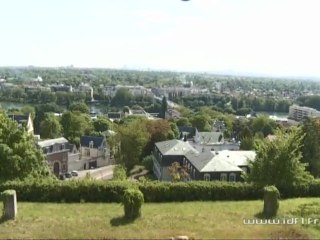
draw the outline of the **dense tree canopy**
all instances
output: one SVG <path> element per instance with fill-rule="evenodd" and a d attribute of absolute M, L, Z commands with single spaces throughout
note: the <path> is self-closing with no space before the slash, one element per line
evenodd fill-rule
<path fill-rule="evenodd" d="M 46 161 L 40 150 L 35 147 L 32 136 L 29 135 L 24 128 L 18 127 L 17 123 L 12 121 L 2 112 L 0 112 L 0 181 L 3 181 L 17 179 L 24 179 L 28 177 L 33 177 L 50 176 L 50 171 Z"/>
<path fill-rule="evenodd" d="M 54 116 L 54 114 L 52 113 L 46 113 L 45 116 L 44 120 L 42 121 L 40 125 L 41 129 L 41 138 L 48 139 L 52 138 L 56 138 L 61 137 L 62 133 L 62 127 L 59 121 L 58 117 Z"/>
<path fill-rule="evenodd" d="M 308 164 L 307 168 L 313 176 L 318 177 L 320 176 L 320 118 L 316 118 L 312 119 L 306 119 L 303 124 L 302 129 L 305 134 L 303 140 L 303 146 L 302 151 L 303 157 L 302 161 Z"/>
<path fill-rule="evenodd" d="M 247 179 L 248 181 L 256 183 L 263 186 L 268 185 L 274 185 L 281 188 L 284 188 L 303 183 L 312 178 L 310 174 L 305 169 L 305 164 L 301 163 L 302 156 L 301 149 L 303 136 L 301 128 L 293 128 L 290 133 L 286 133 L 282 130 L 277 130 L 275 139 L 271 141 L 267 140 L 261 140 L 256 142 L 256 158 L 251 164 L 251 171 Z"/>

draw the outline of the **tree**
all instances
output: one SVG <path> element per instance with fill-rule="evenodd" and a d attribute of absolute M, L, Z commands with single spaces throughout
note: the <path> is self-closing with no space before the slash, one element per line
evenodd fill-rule
<path fill-rule="evenodd" d="M 112 105 L 115 106 L 122 107 L 130 104 L 130 100 L 131 101 L 133 97 L 129 89 L 125 88 L 121 88 L 119 89 L 118 89 L 113 99 L 112 100 Z"/>
<path fill-rule="evenodd" d="M 119 163 L 124 165 L 129 172 L 133 167 L 133 166 L 139 163 L 143 155 L 143 151 L 147 144 L 150 136 L 146 129 L 143 122 L 137 119 L 136 119 L 118 128 L 118 133 L 116 136 L 120 144 L 121 148 L 116 157 L 116 159 Z"/>
<path fill-rule="evenodd" d="M 273 133 L 276 128 L 276 123 L 272 120 L 270 119 L 266 116 L 259 116 L 261 117 L 254 118 L 251 123 L 251 126 L 254 133 L 261 132 L 264 134 L 264 138 L 265 137 L 270 134 L 274 134 Z"/>
<path fill-rule="evenodd" d="M 45 117 L 45 113 L 52 112 L 50 113 L 54 113 L 61 112 L 62 111 L 61 107 L 54 103 L 49 103 L 47 104 L 41 104 L 36 106 L 35 109 L 35 116 L 34 123 L 35 131 L 36 133 L 40 133 L 40 127 L 41 121 L 43 121 Z"/>
<path fill-rule="evenodd" d="M 161 110 L 160 117 L 164 119 L 165 117 L 165 115 L 167 111 L 168 106 L 166 97 L 164 96 L 161 103 Z"/>
<path fill-rule="evenodd" d="M 192 125 L 189 120 L 188 118 L 183 117 L 179 119 L 178 119 L 176 123 L 177 125 L 178 126 L 182 126 L 180 127 L 187 126 L 191 127 Z"/>
<path fill-rule="evenodd" d="M 314 119 L 307 118 L 303 123 L 302 129 L 305 134 L 303 141 L 302 156 L 303 154 L 302 162 L 306 163 L 308 164 L 307 169 L 313 176 L 318 177 L 320 176 L 320 118 Z"/>
<path fill-rule="evenodd" d="M 89 114 L 90 111 L 88 106 L 83 102 L 76 102 L 72 103 L 69 107 L 69 111 L 75 112 L 76 111 L 87 114 Z"/>
<path fill-rule="evenodd" d="M 270 185 L 274 185 L 280 188 L 284 188 L 300 184 L 312 179 L 312 177 L 309 173 L 305 171 L 305 164 L 301 163 L 302 156 L 301 149 L 303 136 L 301 128 L 293 128 L 289 134 L 281 130 L 276 130 L 276 137 L 274 141 L 260 140 L 256 141 L 256 158 L 250 165 L 251 170 L 247 177 L 248 182 L 254 182 L 262 186 Z"/>
<path fill-rule="evenodd" d="M 33 106 L 29 105 L 26 105 L 24 106 L 19 110 L 25 115 L 31 114 L 31 117 L 34 121 L 35 117 L 35 108 Z"/>
<path fill-rule="evenodd" d="M 211 131 L 211 119 L 209 115 L 205 114 L 201 113 L 203 114 L 198 114 L 191 119 L 192 126 L 197 128 L 199 132 L 200 131 Z"/>
<path fill-rule="evenodd" d="M 93 121 L 94 130 L 97 132 L 104 132 L 112 128 L 112 123 L 108 118 L 104 117 L 98 116 L 96 120 Z"/>
<path fill-rule="evenodd" d="M 18 179 L 22 180 L 29 177 L 37 177 L 50 176 L 50 171 L 47 162 L 44 157 L 41 151 L 34 146 L 34 142 L 32 137 L 23 128 L 19 128 L 16 122 L 14 122 L 8 118 L 3 112 L 0 112 L 0 182 L 3 181 Z"/>
<path fill-rule="evenodd" d="M 62 128 L 58 118 L 56 117 L 51 113 L 46 113 L 45 115 L 45 119 L 41 122 L 40 127 L 41 138 L 56 138 L 61 136 L 62 134 Z"/>
<path fill-rule="evenodd" d="M 80 138 L 82 135 L 89 134 L 92 132 L 93 128 L 91 120 L 89 116 L 85 114 L 78 112 L 72 112 L 68 111 L 64 113 L 63 114 L 61 118 L 61 125 L 63 126 L 63 130 L 64 136 L 65 137 L 70 141 L 76 144 L 79 144 Z"/>
<path fill-rule="evenodd" d="M 157 142 L 164 141 L 168 139 L 170 134 L 172 130 L 171 129 L 170 123 L 166 120 L 144 120 L 144 124 L 149 135 L 148 144 L 147 142 L 144 152 L 144 156 L 149 155 L 153 148 L 154 148 L 154 144 Z"/>
<path fill-rule="evenodd" d="M 182 166 L 177 162 L 173 162 L 168 168 L 171 178 L 172 176 L 172 181 L 175 182 L 182 181 L 186 180 L 189 176 L 186 166 Z"/>

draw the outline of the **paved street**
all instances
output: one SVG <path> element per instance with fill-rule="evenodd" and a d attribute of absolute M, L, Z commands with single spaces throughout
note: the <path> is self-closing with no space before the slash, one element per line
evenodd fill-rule
<path fill-rule="evenodd" d="M 89 173 L 91 174 L 89 175 L 95 179 L 100 179 L 105 180 L 112 179 L 113 175 L 113 168 L 116 166 L 114 165 L 109 165 L 104 167 L 93 169 L 88 170 L 78 171 L 79 175 L 77 178 L 84 178 L 88 172 Z"/>

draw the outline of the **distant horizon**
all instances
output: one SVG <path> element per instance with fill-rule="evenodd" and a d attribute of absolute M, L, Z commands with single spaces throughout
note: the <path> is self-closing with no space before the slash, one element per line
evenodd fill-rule
<path fill-rule="evenodd" d="M 171 69 L 163 69 L 141 68 L 127 68 L 105 67 L 80 67 L 72 65 L 68 65 L 62 66 L 64 65 L 54 66 L 38 66 L 34 65 L 8 66 L 0 65 L 0 68 L 11 68 L 9 69 L 18 68 L 33 68 L 54 69 L 59 68 L 82 69 L 97 69 L 106 70 L 129 71 L 133 71 L 156 72 L 167 72 L 187 74 L 206 74 L 218 76 L 246 77 L 255 78 L 269 78 L 282 79 L 305 80 L 311 80 L 320 81 L 320 76 L 306 76 L 274 75 L 266 73 L 242 72 L 229 70 L 213 71 L 183 71 Z"/>

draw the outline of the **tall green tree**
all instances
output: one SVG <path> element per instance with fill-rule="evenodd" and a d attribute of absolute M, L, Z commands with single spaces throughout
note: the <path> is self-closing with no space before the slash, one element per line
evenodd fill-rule
<path fill-rule="evenodd" d="M 117 132 L 118 132 L 117 136 L 120 143 L 120 150 L 116 156 L 116 160 L 120 163 L 124 165 L 129 172 L 133 167 L 133 166 L 139 163 L 143 156 L 143 152 L 148 142 L 150 136 L 143 122 L 137 119 L 125 124 L 118 128 Z"/>
<path fill-rule="evenodd" d="M 70 103 L 69 110 L 70 111 L 74 112 L 76 111 L 87 114 L 89 114 L 90 111 L 88 105 L 83 102 L 75 102 L 71 104 Z"/>
<path fill-rule="evenodd" d="M 200 131 L 211 131 L 211 119 L 209 115 L 202 113 L 194 116 L 191 120 L 192 126 L 197 128 Z"/>
<path fill-rule="evenodd" d="M 52 113 L 47 113 L 45 114 L 45 118 L 41 123 L 40 128 L 41 138 L 48 138 L 46 139 L 61 137 L 62 133 L 62 127 L 60 123 L 58 118 Z"/>
<path fill-rule="evenodd" d="M 302 161 L 308 164 L 307 169 L 313 176 L 318 177 L 320 176 L 320 118 L 313 119 L 307 118 L 303 123 L 302 129 L 305 134 L 303 141 L 302 155 L 303 155 Z"/>
<path fill-rule="evenodd" d="M 36 177 L 51 176 L 50 171 L 47 162 L 44 157 L 41 151 L 34 146 L 33 137 L 26 132 L 24 128 L 18 127 L 17 123 L 11 120 L 2 112 L 0 112 L 0 182 L 3 181 L 18 179 L 22 180 L 29 177 Z"/>
<path fill-rule="evenodd" d="M 301 128 L 293 128 L 290 133 L 286 133 L 282 130 L 276 130 L 276 139 L 272 141 L 262 140 L 258 140 L 256 143 L 256 158 L 251 164 L 251 170 L 247 177 L 248 182 L 254 182 L 262 186 L 269 185 L 274 185 L 280 188 L 284 188 L 300 184 L 312 179 L 312 177 L 305 169 L 305 164 L 301 163 L 302 155 L 301 151 L 303 136 Z"/>
<path fill-rule="evenodd" d="M 165 117 L 165 115 L 167 111 L 168 105 L 166 97 L 164 96 L 161 103 L 161 110 L 160 117 L 164 119 Z"/>
<path fill-rule="evenodd" d="M 94 130 L 97 132 L 104 132 L 112 128 L 112 123 L 108 118 L 100 116 L 98 116 L 96 120 L 93 121 Z"/>
<path fill-rule="evenodd" d="M 126 88 L 122 88 L 118 89 L 113 99 L 112 100 L 112 104 L 113 106 L 122 107 L 128 105 L 130 105 L 130 101 L 131 101 L 133 97 L 130 91 Z"/>
<path fill-rule="evenodd" d="M 93 131 L 93 126 L 90 117 L 86 114 L 85 114 L 78 112 L 72 112 L 68 111 L 64 113 L 63 114 L 61 118 L 61 124 L 63 127 L 63 133 L 66 138 L 73 143 L 77 144 L 78 146 L 80 139 L 81 135 L 89 134 Z"/>

